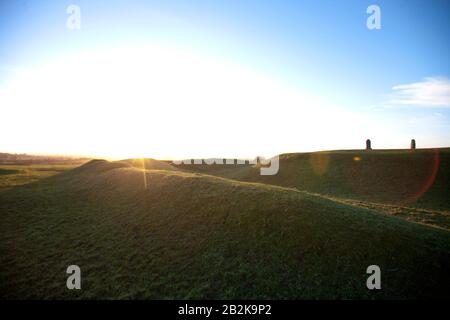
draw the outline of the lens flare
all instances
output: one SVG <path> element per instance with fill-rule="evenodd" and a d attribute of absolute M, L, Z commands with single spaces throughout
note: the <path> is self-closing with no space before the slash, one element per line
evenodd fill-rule
<path fill-rule="evenodd" d="M 360 195 L 365 201 L 380 202 L 384 202 L 401 205 L 407 205 L 415 202 L 422 197 L 434 183 L 439 167 L 439 149 L 430 149 L 428 150 L 395 153 L 398 151 L 391 151 L 394 153 L 387 155 L 379 154 L 375 156 L 368 154 L 364 156 L 364 162 L 360 155 L 353 155 L 344 169 L 345 182 L 342 186 L 343 188 L 350 187 L 355 193 Z"/>
<path fill-rule="evenodd" d="M 329 156 L 327 153 L 319 152 L 314 152 L 316 153 L 311 153 L 310 159 L 310 163 L 313 170 L 315 174 L 321 176 L 325 174 L 328 168 L 329 164 Z"/>

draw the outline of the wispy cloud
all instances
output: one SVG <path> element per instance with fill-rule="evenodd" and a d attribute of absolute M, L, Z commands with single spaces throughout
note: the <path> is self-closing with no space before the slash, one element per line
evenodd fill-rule
<path fill-rule="evenodd" d="M 386 103 L 389 105 L 398 105 L 422 107 L 445 108 L 450 108 L 450 80 L 446 78 L 435 78 L 429 77 L 420 82 L 397 85 L 392 88 L 393 92 L 390 100 Z"/>

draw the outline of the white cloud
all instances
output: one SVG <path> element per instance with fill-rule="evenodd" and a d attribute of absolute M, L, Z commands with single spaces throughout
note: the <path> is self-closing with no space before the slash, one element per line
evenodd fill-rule
<path fill-rule="evenodd" d="M 427 77 L 423 81 L 414 83 L 397 85 L 392 88 L 393 92 L 390 101 L 388 101 L 388 105 L 405 105 L 421 107 L 446 108 L 450 108 L 450 80 L 446 78 L 437 78 Z"/>

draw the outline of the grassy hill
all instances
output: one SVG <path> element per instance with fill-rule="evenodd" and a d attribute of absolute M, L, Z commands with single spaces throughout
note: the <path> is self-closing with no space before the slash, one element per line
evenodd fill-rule
<path fill-rule="evenodd" d="M 112 162 L 96 160 L 71 170 L 27 184 L 0 191 L 0 298 L 263 298 L 330 298 L 449 298 L 450 233 L 446 230 L 409 222 L 377 211 L 335 201 L 293 188 L 227 179 L 202 173 L 174 170 L 172 166 L 152 160 L 145 161 L 145 170 L 140 168 L 140 162 L 131 160 Z M 382 291 L 369 291 L 366 287 L 366 268 L 373 264 L 380 265 L 382 272 Z M 80 265 L 82 272 L 82 290 L 67 291 L 65 269 L 72 264 Z M 279 183 L 288 177 L 283 162 L 308 163 L 304 155 L 283 155 Z M 248 174 L 255 169 L 242 166 L 239 179 L 257 179 Z M 298 186 L 300 174 L 286 181 L 286 186 Z M 315 188 L 323 188 L 333 179 L 321 178 Z M 329 168 L 336 167 L 337 156 L 332 156 Z M 350 192 L 348 187 L 338 192 Z M 312 176 L 309 185 L 314 186 Z"/>
<path fill-rule="evenodd" d="M 280 168 L 277 175 L 269 176 L 261 176 L 258 167 L 246 165 L 183 165 L 177 166 L 185 170 L 199 172 L 245 181 L 257 182 L 295 188 L 315 193 L 347 199 L 351 199 L 379 203 L 430 209 L 450 211 L 450 148 L 438 149 L 396 150 L 355 150 L 286 154 L 280 155 Z"/>
<path fill-rule="evenodd" d="M 35 164 L 19 165 L 15 164 L 11 165 L 10 164 L 6 165 L 0 165 L 0 191 L 17 186 L 32 183 L 30 182 L 38 181 L 44 178 L 49 177 L 74 168 L 80 165 L 70 164 Z"/>

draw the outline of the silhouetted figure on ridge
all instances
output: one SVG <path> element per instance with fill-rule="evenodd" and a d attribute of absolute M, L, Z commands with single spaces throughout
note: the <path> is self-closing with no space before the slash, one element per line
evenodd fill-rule
<path fill-rule="evenodd" d="M 415 139 L 412 139 L 411 141 L 410 148 L 411 150 L 415 150 L 416 148 L 416 143 Z"/>

